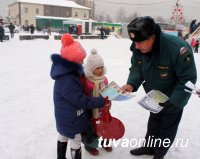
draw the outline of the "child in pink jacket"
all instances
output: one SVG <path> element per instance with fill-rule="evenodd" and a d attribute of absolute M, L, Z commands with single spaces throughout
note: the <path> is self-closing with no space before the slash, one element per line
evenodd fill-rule
<path fill-rule="evenodd" d="M 105 67 L 104 66 L 104 62 L 101 56 L 98 54 L 96 49 L 92 49 L 91 51 L 91 55 L 88 57 L 86 66 L 85 64 L 84 67 L 84 71 L 86 79 L 86 82 L 88 86 L 88 88 L 90 92 L 93 97 L 97 97 L 100 95 L 99 92 L 104 86 L 108 84 L 108 81 L 105 75 L 106 71 Z M 92 117 L 91 121 L 95 130 L 95 125 L 98 124 L 98 120 L 101 115 L 101 109 L 96 108 L 92 110 Z M 97 156 L 99 153 L 99 151 L 95 148 L 85 145 L 85 149 L 92 155 Z M 108 152 L 112 151 L 112 147 L 107 147 L 101 146 Z"/>

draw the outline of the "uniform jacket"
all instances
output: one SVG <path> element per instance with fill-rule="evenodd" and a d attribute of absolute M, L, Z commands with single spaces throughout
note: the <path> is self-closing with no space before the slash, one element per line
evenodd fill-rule
<path fill-rule="evenodd" d="M 58 132 L 63 135 L 70 138 L 74 138 L 76 134 L 86 131 L 89 125 L 89 122 L 86 109 L 97 108 L 103 107 L 105 103 L 103 97 L 89 97 L 84 94 L 84 89 L 80 79 L 80 77 L 83 73 L 82 66 L 78 64 L 70 62 L 64 59 L 59 55 L 54 55 L 50 56 L 53 62 L 51 70 L 51 76 L 55 81 L 53 94 L 54 98 L 56 125 Z"/>
<path fill-rule="evenodd" d="M 137 91 L 138 87 L 139 88 L 142 83 L 146 92 L 148 92 L 151 90 L 159 90 L 165 94 L 169 97 L 169 102 L 177 108 L 182 109 L 187 103 L 190 97 L 190 94 L 184 91 L 185 86 L 184 86 L 187 81 L 192 81 L 190 82 L 195 83 L 197 77 L 195 64 L 192 50 L 188 43 L 184 41 L 177 37 L 163 33 L 161 31 L 159 26 L 157 26 L 156 37 L 152 51 L 146 54 L 142 54 L 139 50 L 135 48 L 134 43 L 132 43 L 131 48 L 133 54 L 131 60 L 132 67 L 131 65 L 128 81 L 127 83 L 133 85 Z"/>

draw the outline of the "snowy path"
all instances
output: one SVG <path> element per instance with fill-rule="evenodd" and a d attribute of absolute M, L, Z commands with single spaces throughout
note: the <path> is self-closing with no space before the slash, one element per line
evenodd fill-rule
<path fill-rule="evenodd" d="M 0 119 L 0 159 L 56 159 L 56 144 L 57 134 L 55 128 L 52 93 L 53 82 L 49 76 L 49 72 L 51 64 L 50 57 L 52 53 L 58 53 L 60 49 L 60 41 L 56 41 L 52 39 L 48 40 L 19 41 L 17 35 L 14 39 L 0 44 Z M 126 83 L 130 62 L 131 52 L 129 51 L 130 41 L 126 39 L 115 39 L 111 38 L 106 40 L 82 40 L 80 41 L 86 49 L 88 53 L 92 48 L 96 48 L 103 57 L 107 67 L 109 80 L 115 80 L 118 84 L 122 85 Z M 200 120 L 199 116 L 200 108 L 200 98 L 193 96 L 185 110 L 183 116 L 178 133 L 177 138 L 189 139 L 188 148 L 172 147 L 166 157 L 166 159 L 193 159 L 200 155 L 199 147 L 200 135 Z M 146 126 L 149 113 L 138 105 L 137 101 L 145 94 L 142 88 L 136 94 L 135 98 L 125 102 L 113 102 L 112 115 L 121 119 L 125 125 L 126 131 L 124 138 L 133 139 L 131 138 L 139 139 L 144 137 L 146 130 Z M 99 159 L 119 159 L 123 158 L 130 159 L 151 159 L 152 157 L 142 156 L 144 157 L 134 157 L 129 154 L 130 147 L 124 148 L 119 146 L 110 153 L 106 153 L 104 150 L 100 149 L 100 155 L 96 157 L 91 156 L 83 149 L 83 159 L 90 159 L 94 158 Z M 198 72 L 198 77 L 200 74 L 200 67 L 199 69 L 200 57 L 199 53 L 195 55 Z M 69 151 L 66 156 L 70 159 Z M 200 86 L 200 80 L 198 80 L 197 85 Z"/>

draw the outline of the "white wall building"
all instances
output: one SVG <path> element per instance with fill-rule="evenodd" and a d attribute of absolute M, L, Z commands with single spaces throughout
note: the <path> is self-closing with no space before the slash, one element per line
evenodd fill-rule
<path fill-rule="evenodd" d="M 90 8 L 82 6 L 72 1 L 62 0 L 16 0 L 15 2 L 9 5 L 8 4 L 10 22 L 14 24 L 21 25 L 28 25 L 32 24 L 35 25 L 35 16 L 39 15 L 42 16 L 46 16 L 63 17 L 67 18 L 68 17 L 83 19 L 89 19 L 90 15 Z"/>

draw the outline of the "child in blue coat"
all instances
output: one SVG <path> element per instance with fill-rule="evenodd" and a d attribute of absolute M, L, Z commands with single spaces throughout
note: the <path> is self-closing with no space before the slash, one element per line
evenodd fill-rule
<path fill-rule="evenodd" d="M 72 159 L 81 159 L 81 139 L 82 141 L 81 133 L 87 131 L 90 125 L 90 122 L 86 110 L 90 109 L 103 107 L 107 101 L 101 96 L 97 97 L 90 97 L 85 94 L 86 90 L 83 73 L 82 64 L 85 57 L 86 53 L 83 47 L 78 42 L 74 41 L 73 37 L 69 34 L 64 34 L 61 39 L 62 45 L 61 51 L 61 55 L 55 54 L 51 56 L 53 63 L 51 69 L 51 76 L 55 81 L 53 94 L 55 110 L 56 127 L 59 134 L 57 145 L 57 159 L 65 159 L 66 152 L 68 140 L 70 142 Z"/>

